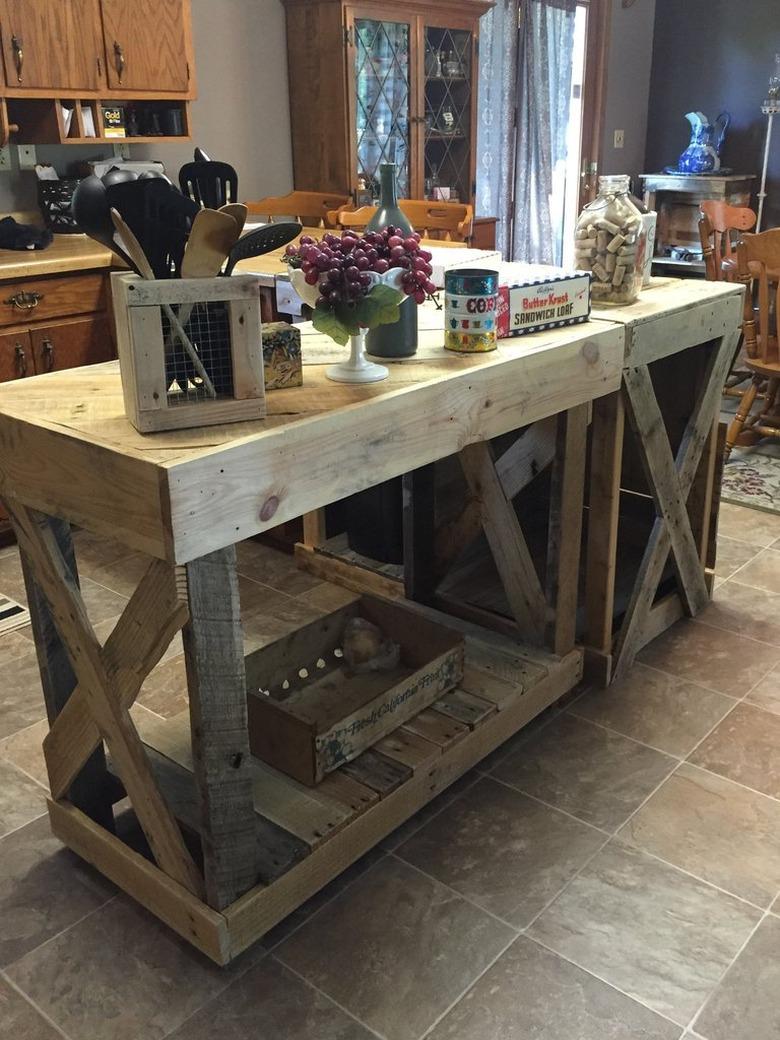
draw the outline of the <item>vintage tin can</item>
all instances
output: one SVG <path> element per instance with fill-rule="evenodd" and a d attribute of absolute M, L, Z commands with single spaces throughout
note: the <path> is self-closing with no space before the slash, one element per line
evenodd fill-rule
<path fill-rule="evenodd" d="M 445 347 L 453 351 L 467 353 L 493 351 L 497 345 L 496 319 L 499 279 L 497 270 L 458 268 L 445 272 Z"/>

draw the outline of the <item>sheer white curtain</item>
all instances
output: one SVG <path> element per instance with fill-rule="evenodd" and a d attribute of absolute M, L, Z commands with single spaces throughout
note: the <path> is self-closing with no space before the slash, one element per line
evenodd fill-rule
<path fill-rule="evenodd" d="M 562 228 L 552 221 L 551 197 L 555 167 L 566 159 L 566 141 L 571 93 L 575 19 L 577 0 L 498 0 L 497 6 L 482 19 L 480 42 L 480 76 L 477 213 L 499 215 L 502 251 L 510 258 L 529 262 L 558 264 L 562 262 Z"/>

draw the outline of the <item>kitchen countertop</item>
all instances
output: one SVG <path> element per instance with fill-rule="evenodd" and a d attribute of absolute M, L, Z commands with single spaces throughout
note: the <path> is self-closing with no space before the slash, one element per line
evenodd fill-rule
<path fill-rule="evenodd" d="M 111 251 L 102 246 L 85 235 L 76 234 L 72 235 L 55 235 L 52 243 L 47 249 L 23 251 L 0 249 L 0 280 L 32 278 L 48 275 L 73 273 L 100 268 L 110 268 L 115 259 Z"/>

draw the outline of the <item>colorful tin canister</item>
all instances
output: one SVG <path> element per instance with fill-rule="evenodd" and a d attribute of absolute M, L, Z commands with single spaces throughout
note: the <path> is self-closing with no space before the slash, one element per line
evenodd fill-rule
<path fill-rule="evenodd" d="M 472 268 L 462 268 L 445 271 L 445 347 L 450 350 L 464 353 L 493 351 L 497 345 L 496 323 L 499 281 L 498 271 Z"/>

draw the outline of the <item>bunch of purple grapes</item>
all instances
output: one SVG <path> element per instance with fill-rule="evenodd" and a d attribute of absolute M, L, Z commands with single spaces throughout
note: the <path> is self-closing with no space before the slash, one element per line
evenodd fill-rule
<path fill-rule="evenodd" d="M 317 285 L 320 293 L 315 306 L 322 309 L 332 309 L 343 302 L 353 308 L 370 292 L 373 282 L 370 273 L 381 275 L 394 268 L 402 268 L 405 272 L 401 280 L 403 291 L 420 305 L 437 291 L 432 279 L 431 253 L 420 247 L 420 234 L 405 232 L 393 225 L 378 231 L 368 231 L 361 235 L 344 230 L 341 235 L 325 234 L 319 242 L 308 235 L 301 236 L 298 245 L 287 245 L 285 260 L 290 266 L 300 268 L 308 285 Z"/>

